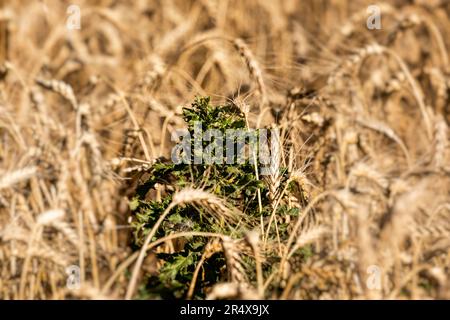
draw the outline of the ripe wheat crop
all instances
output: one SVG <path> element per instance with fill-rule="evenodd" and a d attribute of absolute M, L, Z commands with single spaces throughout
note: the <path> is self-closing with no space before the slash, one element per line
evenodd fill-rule
<path fill-rule="evenodd" d="M 445 0 L 386 1 L 371 7 L 371 1 L 281 0 L 184 0 L 0 1 L 0 299 L 446 299 L 450 299 L 450 68 L 449 64 L 450 2 Z M 206 141 L 197 139 L 197 123 L 211 134 Z M 379 9 L 379 27 L 371 19 L 371 8 Z M 249 139 L 223 138 L 228 132 L 237 132 Z M 268 148 L 251 142 L 257 136 L 267 142 Z"/>

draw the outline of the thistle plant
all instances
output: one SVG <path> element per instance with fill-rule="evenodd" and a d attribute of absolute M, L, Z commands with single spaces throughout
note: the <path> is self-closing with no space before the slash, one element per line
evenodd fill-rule
<path fill-rule="evenodd" d="M 149 178 L 139 185 L 130 204 L 134 217 L 134 240 L 137 247 L 141 246 L 146 236 L 160 216 L 172 202 L 176 191 L 191 188 L 202 191 L 208 195 L 203 200 L 174 207 L 164 220 L 154 236 L 154 240 L 176 232 L 191 231 L 213 232 L 235 238 L 243 237 L 246 229 L 254 227 L 259 223 L 261 215 L 270 215 L 270 208 L 267 196 L 262 197 L 262 210 L 260 210 L 257 195 L 258 191 L 264 195 L 268 192 L 266 185 L 256 177 L 255 167 L 248 156 L 239 162 L 236 154 L 233 160 L 219 164 L 193 164 L 195 155 L 191 154 L 191 163 L 178 163 L 158 161 L 148 170 Z M 208 239 L 190 237 L 186 239 L 174 253 L 158 253 L 157 257 L 164 262 L 158 275 L 149 277 L 144 292 L 181 298 L 186 294 L 195 269 L 208 243 Z M 194 132 L 195 123 L 201 122 L 204 130 L 215 129 L 225 134 L 226 130 L 246 130 L 245 116 L 235 105 L 211 106 L 209 98 L 197 98 L 190 108 L 183 108 L 183 117 L 191 137 L 189 143 L 193 148 L 195 143 Z M 197 284 L 194 297 L 204 297 L 206 288 L 221 280 L 225 280 L 225 256 L 219 251 L 203 263 L 202 281 Z M 150 199 L 148 195 L 158 187 L 164 190 L 160 201 Z M 214 199 L 221 199 L 222 209 L 219 204 L 214 204 Z M 242 213 L 239 215 L 225 214 L 229 211 Z M 239 136 L 231 146 L 237 148 Z M 225 157 L 227 153 L 225 148 L 222 155 L 217 154 L 213 155 Z M 248 141 L 244 141 L 244 148 L 250 147 Z M 202 142 L 205 148 L 210 143 Z"/>

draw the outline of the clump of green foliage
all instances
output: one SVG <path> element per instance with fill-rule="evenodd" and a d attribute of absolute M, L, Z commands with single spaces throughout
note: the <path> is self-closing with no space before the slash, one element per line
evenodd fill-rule
<path fill-rule="evenodd" d="M 130 204 L 134 217 L 134 240 L 137 247 L 141 246 L 146 236 L 160 216 L 171 203 L 174 192 L 187 187 L 201 188 L 224 199 L 230 204 L 242 211 L 256 227 L 260 222 L 261 215 L 269 216 L 272 210 L 267 195 L 267 186 L 256 176 L 254 164 L 247 157 L 244 162 L 229 164 L 202 164 L 164 162 L 160 161 L 154 164 L 149 171 L 150 176 L 137 187 L 136 194 Z M 140 290 L 147 296 L 156 296 L 164 298 L 184 298 L 188 289 L 195 269 L 209 240 L 197 237 L 186 238 L 179 250 L 172 254 L 162 253 L 156 255 L 165 262 L 157 275 L 148 276 L 145 287 Z M 193 149 L 194 141 L 194 122 L 200 121 L 204 129 L 216 129 L 224 133 L 228 129 L 246 129 L 246 122 L 243 114 L 235 105 L 211 106 L 209 96 L 195 99 L 191 107 L 183 109 L 183 117 L 192 138 L 190 142 Z M 243 236 L 243 231 L 238 228 L 230 230 L 205 218 L 201 208 L 186 205 L 174 208 L 157 231 L 154 240 L 175 232 L 190 231 L 216 232 L 226 235 L 233 233 L 233 237 Z M 205 289 L 224 279 L 226 262 L 222 253 L 216 253 L 203 264 L 201 280 L 195 287 L 194 298 L 204 298 L 206 293 Z M 149 198 L 149 191 L 154 190 L 156 184 L 168 186 L 160 202 Z M 280 214 L 298 215 L 298 212 L 292 212 L 284 206 L 279 207 Z M 261 207 L 258 200 L 258 189 L 261 194 Z M 281 233 L 287 226 L 280 225 Z M 224 149 L 222 157 L 227 154 Z M 203 142 L 203 148 L 208 143 Z"/>

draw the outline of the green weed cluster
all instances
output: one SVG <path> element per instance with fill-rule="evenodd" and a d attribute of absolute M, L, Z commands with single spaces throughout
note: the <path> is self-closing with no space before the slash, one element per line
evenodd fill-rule
<path fill-rule="evenodd" d="M 243 163 L 239 164 L 175 164 L 171 162 L 156 162 L 150 170 L 150 177 L 144 182 L 138 186 L 136 195 L 131 202 L 131 208 L 135 216 L 134 227 L 134 239 L 137 246 L 141 245 L 146 235 L 160 216 L 172 201 L 172 197 L 175 191 L 188 187 L 200 188 L 226 200 L 229 204 L 245 213 L 246 219 L 258 221 L 261 214 L 266 215 L 269 209 L 267 197 L 262 197 L 263 212 L 260 212 L 257 197 L 258 188 L 263 195 L 267 192 L 264 182 L 257 179 L 254 166 L 247 157 Z M 158 275 L 150 277 L 145 291 L 164 296 L 168 295 L 180 298 L 185 294 L 196 266 L 208 241 L 197 237 L 188 239 L 179 251 L 170 254 L 164 253 L 158 253 L 158 258 L 165 262 Z M 190 108 L 183 108 L 183 117 L 192 136 L 191 143 L 194 144 L 194 122 L 201 122 L 204 130 L 211 129 L 217 129 L 225 133 L 229 129 L 246 129 L 244 116 L 240 110 L 232 104 L 221 106 L 211 106 L 209 97 L 204 98 L 197 98 Z M 239 238 L 243 233 L 243 228 L 217 223 L 205 214 L 201 206 L 186 205 L 174 208 L 156 234 L 154 240 L 175 232 L 187 231 L 195 231 L 214 232 Z M 204 297 L 204 289 L 223 279 L 226 262 L 223 255 L 218 253 L 212 257 L 204 264 L 201 284 L 196 285 L 195 296 Z M 150 190 L 154 190 L 156 184 L 166 186 L 164 195 L 160 201 L 146 199 Z"/>

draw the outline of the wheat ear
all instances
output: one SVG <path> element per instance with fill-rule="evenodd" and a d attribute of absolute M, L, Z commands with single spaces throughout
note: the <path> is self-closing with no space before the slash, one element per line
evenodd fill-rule
<path fill-rule="evenodd" d="M 8 188 L 22 181 L 28 180 L 29 179 L 35 175 L 37 171 L 37 167 L 26 167 L 21 169 L 20 169 L 10 172 L 4 173 L 3 175 L 0 179 L 0 190 L 3 189 Z"/>
<path fill-rule="evenodd" d="M 251 50 L 243 40 L 238 38 L 233 41 L 233 45 L 240 55 L 244 61 L 248 69 L 251 76 L 256 82 L 259 94 L 261 95 L 261 104 L 260 109 L 264 106 L 267 100 L 266 86 L 265 86 L 261 69 Z"/>
<path fill-rule="evenodd" d="M 443 168 L 446 163 L 446 154 L 449 148 L 448 131 L 448 127 L 445 120 L 441 115 L 437 115 L 435 120 L 434 131 L 434 139 L 433 143 L 434 149 L 433 157 L 434 165 L 439 168 Z"/>
<path fill-rule="evenodd" d="M 236 245 L 235 240 L 225 235 L 222 240 L 222 246 L 225 254 L 229 276 L 231 282 L 237 283 L 245 286 L 247 283 L 247 279 L 245 270 L 243 266 L 243 262 L 241 257 L 239 253 L 236 249 Z"/>
<path fill-rule="evenodd" d="M 37 83 L 43 87 L 58 94 L 68 101 L 76 111 L 77 107 L 78 109 L 78 103 L 72 88 L 70 85 L 62 81 L 53 79 L 54 80 L 48 80 L 39 78 L 37 79 L 36 80 L 36 84 Z"/>

